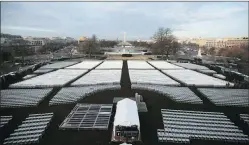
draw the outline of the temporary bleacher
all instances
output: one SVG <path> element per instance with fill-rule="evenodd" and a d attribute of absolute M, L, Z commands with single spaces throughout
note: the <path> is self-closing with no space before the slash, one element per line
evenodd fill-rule
<path fill-rule="evenodd" d="M 3 108 L 8 108 L 23 107 L 36 106 L 53 90 L 50 88 L 46 88 L 48 89 L 11 89 L 1 90 L 1 96 L 0 107 Z"/>
<path fill-rule="evenodd" d="M 14 131 L 9 137 L 4 140 L 4 145 L 7 145 L 12 144 L 10 145 L 17 144 L 28 144 L 39 143 L 40 139 L 41 139 L 50 123 L 53 116 L 53 113 L 43 113 L 39 114 L 31 114 L 23 121 L 21 125 L 19 125 L 17 129 L 14 130 Z"/>
<path fill-rule="evenodd" d="M 187 69 L 196 70 L 208 70 L 210 69 L 205 66 L 195 64 L 189 63 L 173 63 L 176 65 Z"/>
<path fill-rule="evenodd" d="M 96 85 L 119 84 L 120 84 L 121 76 L 121 70 L 93 70 L 91 71 L 77 80 L 70 85 L 73 86 L 83 86 Z"/>
<path fill-rule="evenodd" d="M 132 84 L 156 84 L 160 85 L 175 86 L 180 86 L 180 83 L 179 83 L 157 70 L 129 70 L 129 74 L 130 78 Z"/>
<path fill-rule="evenodd" d="M 145 69 L 143 70 L 153 69 L 151 70 L 155 69 L 145 61 L 137 60 L 128 60 L 127 62 L 129 71 L 131 69 L 143 69 L 141 70 Z"/>
<path fill-rule="evenodd" d="M 154 85 L 144 85 L 134 84 L 131 86 L 133 90 L 136 89 L 142 89 L 151 91 L 156 92 L 170 98 L 170 99 L 179 103 L 183 103 L 198 104 L 202 104 L 202 100 L 192 92 L 189 88 L 185 87 L 172 87 L 168 86 Z"/>
<path fill-rule="evenodd" d="M 242 130 L 241 130 L 230 121 L 223 113 L 216 112 L 212 112 L 192 111 L 180 110 L 162 109 L 161 111 L 163 119 L 164 129 L 158 129 L 157 133 L 159 142 L 185 143 L 190 143 L 191 139 L 208 140 L 213 140 L 225 142 L 240 143 L 248 143 L 249 141 L 247 135 L 244 135 Z"/>
<path fill-rule="evenodd" d="M 24 80 L 32 78 L 38 75 L 34 74 L 28 74 L 30 75 L 25 75 L 27 76 L 23 77 Z"/>
<path fill-rule="evenodd" d="M 231 89 L 207 88 L 199 88 L 198 90 L 208 99 L 216 105 L 219 106 L 228 106 L 243 107 L 247 107 L 249 106 L 248 97 L 248 89 Z"/>
<path fill-rule="evenodd" d="M 152 61 L 148 61 L 149 63 L 158 69 L 184 69 L 184 68 L 170 63 L 165 61 L 162 61 L 154 60 Z"/>
<path fill-rule="evenodd" d="M 69 104 L 76 102 L 82 99 L 88 95 L 95 93 L 99 91 L 110 90 L 116 90 L 121 88 L 120 85 L 96 85 L 92 86 L 76 87 L 69 87 L 63 88 L 50 100 L 49 105 Z"/>
<path fill-rule="evenodd" d="M 91 60 L 86 60 L 82 62 L 68 67 L 65 68 L 68 69 L 92 69 L 93 68 L 102 62 L 102 61 L 93 60 L 95 61 Z"/>
<path fill-rule="evenodd" d="M 182 83 L 187 86 L 208 87 L 233 87 L 234 84 L 230 82 L 226 81 L 210 76 L 204 74 L 191 70 L 184 69 L 182 70 L 162 70 L 164 73 L 170 76 L 176 80 Z"/>
<path fill-rule="evenodd" d="M 48 73 L 56 69 L 39 69 L 37 70 L 32 73 L 37 74 L 41 74 Z"/>
<path fill-rule="evenodd" d="M 123 65 L 123 61 L 121 60 L 107 60 L 105 61 L 100 65 L 97 67 L 95 68 L 98 69 L 104 69 L 109 70 L 116 69 L 121 70 Z"/>
<path fill-rule="evenodd" d="M 6 125 L 7 123 L 8 125 L 8 123 L 12 118 L 12 116 L 0 116 L 0 128 Z"/>
<path fill-rule="evenodd" d="M 249 127 L 249 114 L 240 114 L 240 119 L 244 121 L 244 123 L 247 123 Z"/>
<path fill-rule="evenodd" d="M 40 69 L 58 69 L 66 67 L 74 64 L 79 63 L 76 61 L 63 61 L 59 62 L 55 62 L 51 64 L 43 65 L 45 66 L 40 67 Z"/>
<path fill-rule="evenodd" d="M 59 70 L 42 75 L 26 80 L 10 85 L 11 88 L 35 88 L 52 87 L 61 87 L 65 85 L 69 82 L 73 80 L 87 72 L 87 70 L 79 70 L 63 69 L 59 69 Z"/>

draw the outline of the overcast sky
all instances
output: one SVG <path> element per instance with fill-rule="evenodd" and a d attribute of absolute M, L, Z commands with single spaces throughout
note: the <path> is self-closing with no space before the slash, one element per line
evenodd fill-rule
<path fill-rule="evenodd" d="M 96 34 L 98 38 L 105 39 L 122 39 L 122 33 L 126 31 L 128 40 L 135 39 L 149 39 L 159 27 L 168 27 L 173 29 L 176 36 L 181 37 L 227 37 L 248 36 L 248 2 L 1 2 L 1 32 L 4 33 L 19 34 L 23 36 L 31 36 L 44 37 L 59 36 L 63 37 L 67 36 L 77 38 L 77 39 L 81 36 L 91 36 L 92 34 Z"/>

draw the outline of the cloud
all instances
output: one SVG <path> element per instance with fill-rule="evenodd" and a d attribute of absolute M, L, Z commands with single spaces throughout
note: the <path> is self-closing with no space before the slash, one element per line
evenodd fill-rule
<path fill-rule="evenodd" d="M 13 32 L 15 31 L 21 34 L 34 35 L 63 35 L 75 37 L 77 38 L 81 36 L 89 36 L 93 34 L 97 34 L 99 38 L 108 39 L 115 39 L 119 36 L 121 31 L 125 30 L 127 33 L 127 39 L 135 39 L 135 37 L 139 37 L 142 39 L 146 39 L 150 38 L 159 26 L 174 28 L 173 29 L 177 35 L 196 36 L 204 36 L 208 37 L 213 36 L 223 36 L 232 35 L 230 36 L 245 35 L 248 30 L 248 2 L 3 2 L 1 5 L 1 25 L 7 27 L 7 28 L 2 29 L 7 32 Z"/>
<path fill-rule="evenodd" d="M 27 31 L 31 31 L 46 32 L 56 32 L 53 30 L 38 28 L 27 27 L 17 26 L 4 26 L 1 28 L 6 29 L 16 30 Z"/>

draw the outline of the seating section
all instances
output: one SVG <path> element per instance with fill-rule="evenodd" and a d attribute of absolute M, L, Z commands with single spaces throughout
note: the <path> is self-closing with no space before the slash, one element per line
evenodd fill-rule
<path fill-rule="evenodd" d="M 14 133 L 10 134 L 10 136 L 4 140 L 4 144 L 6 145 L 13 144 L 30 144 L 39 143 L 39 141 L 42 137 L 45 132 L 46 129 L 49 125 L 53 116 L 53 113 L 44 113 L 42 114 L 31 114 L 23 121 L 21 125 L 19 125 L 17 129 L 14 130 Z"/>
<path fill-rule="evenodd" d="M 197 70 L 198 72 L 209 75 L 217 74 L 217 72 L 213 70 L 205 69 L 201 70 Z"/>
<path fill-rule="evenodd" d="M 35 71 L 32 73 L 37 74 L 42 74 L 50 72 L 56 69 L 39 69 Z"/>
<path fill-rule="evenodd" d="M 123 61 L 121 60 L 107 60 L 105 61 L 100 65 L 97 67 L 95 68 L 98 69 L 104 69 L 108 70 L 113 69 L 117 69 L 121 70 L 123 65 Z"/>
<path fill-rule="evenodd" d="M 0 116 L 0 128 L 6 125 L 7 123 L 8 125 L 8 123 L 12 118 L 12 116 Z"/>
<path fill-rule="evenodd" d="M 153 69 L 151 70 L 155 69 L 149 64 L 145 61 L 135 60 L 129 60 L 127 61 L 128 67 L 128 69 Z"/>
<path fill-rule="evenodd" d="M 82 62 L 68 67 L 65 68 L 67 69 L 91 69 L 95 67 L 103 61 L 88 61 L 86 60 Z"/>
<path fill-rule="evenodd" d="M 58 69 L 66 67 L 74 64 L 79 63 L 75 61 L 62 61 L 60 62 L 56 62 L 51 64 L 47 64 L 47 65 L 41 67 L 40 69 Z"/>
<path fill-rule="evenodd" d="M 184 69 L 182 70 L 162 70 L 164 73 L 170 76 L 176 80 L 182 83 L 187 86 L 208 87 L 233 87 L 234 84 L 220 79 L 218 79 L 214 77 L 203 74 L 192 70 Z"/>
<path fill-rule="evenodd" d="M 156 61 L 152 60 L 154 61 L 148 61 L 149 63 L 158 69 L 183 69 L 185 68 L 172 64 L 165 61 Z"/>
<path fill-rule="evenodd" d="M 219 106 L 226 106 L 243 107 L 248 107 L 249 105 L 248 97 L 248 93 L 249 93 L 247 89 L 225 89 L 207 88 L 199 88 L 198 90 L 207 98 L 216 105 Z"/>
<path fill-rule="evenodd" d="M 144 89 L 156 92 L 164 95 L 170 98 L 170 99 L 179 103 L 184 103 L 197 104 L 201 104 L 203 103 L 201 99 L 192 92 L 189 88 L 185 87 L 172 87 L 156 85 L 142 85 L 134 84 L 133 86 L 132 84 L 132 89 Z"/>
<path fill-rule="evenodd" d="M 129 70 L 129 74 L 130 78 L 132 84 L 156 84 L 161 85 L 176 86 L 180 86 L 180 83 L 179 83 L 157 70 Z"/>
<path fill-rule="evenodd" d="M 34 74 L 31 74 L 29 75 L 25 75 L 27 76 L 23 77 L 24 80 L 32 78 L 38 75 Z"/>
<path fill-rule="evenodd" d="M 41 75 L 27 80 L 23 81 L 10 85 L 11 88 L 36 88 L 53 87 L 61 87 L 66 85 L 66 84 L 87 72 L 87 70 L 79 70 L 63 69 L 59 69 L 59 70 Z"/>
<path fill-rule="evenodd" d="M 49 105 L 69 104 L 72 103 L 76 102 L 93 93 L 95 93 L 99 91 L 108 90 L 115 90 L 120 89 L 120 85 L 95 85 L 97 86 L 93 86 L 77 87 L 71 87 L 63 88 L 50 100 Z"/>
<path fill-rule="evenodd" d="M 112 113 L 112 109 L 113 105 L 111 104 L 77 104 L 71 112 L 59 127 L 61 129 L 78 129 L 76 130 L 84 129 L 82 130 L 89 129 L 93 129 L 108 130 L 109 122 Z"/>
<path fill-rule="evenodd" d="M 221 74 L 213 74 L 213 78 L 214 77 L 224 80 L 226 79 L 226 76 L 225 76 Z"/>
<path fill-rule="evenodd" d="M 164 129 L 158 129 L 158 138 L 159 142 L 163 142 L 184 143 L 190 143 L 191 139 L 212 140 L 234 143 L 248 143 L 249 141 L 247 135 L 244 135 L 242 130 L 241 130 L 230 121 L 223 113 L 213 112 L 190 111 L 182 110 L 178 110 L 162 109 L 161 111 L 163 119 Z"/>
<path fill-rule="evenodd" d="M 173 63 L 176 65 L 187 69 L 196 70 L 208 70 L 210 69 L 205 66 L 195 64 L 189 63 Z"/>
<path fill-rule="evenodd" d="M 84 86 L 95 85 L 112 84 L 120 84 L 121 76 L 121 70 L 93 70 L 91 71 L 77 80 L 70 85 L 73 86 Z"/>
<path fill-rule="evenodd" d="M 249 114 L 240 114 L 240 119 L 244 121 L 244 122 L 248 124 L 249 127 Z"/>
<path fill-rule="evenodd" d="M 1 98 L 0 107 L 3 108 L 7 108 L 22 107 L 37 106 L 44 98 L 45 97 L 53 90 L 51 89 L 9 89 L 5 90 L 1 90 Z"/>

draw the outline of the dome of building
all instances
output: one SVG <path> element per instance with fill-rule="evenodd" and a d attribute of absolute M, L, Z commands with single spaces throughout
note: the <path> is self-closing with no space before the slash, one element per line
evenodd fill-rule
<path fill-rule="evenodd" d="M 79 38 L 79 41 L 83 41 L 87 40 L 87 38 L 82 36 L 82 37 Z"/>

